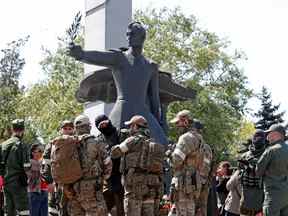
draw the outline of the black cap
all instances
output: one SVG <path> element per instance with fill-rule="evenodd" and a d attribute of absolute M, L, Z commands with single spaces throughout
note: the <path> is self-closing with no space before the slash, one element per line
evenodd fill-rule
<path fill-rule="evenodd" d="M 285 137 L 286 132 L 285 128 L 280 124 L 274 124 L 272 125 L 271 125 L 269 129 L 264 132 L 269 133 L 274 131 L 278 132 L 284 135 Z"/>
<path fill-rule="evenodd" d="M 201 121 L 197 119 L 193 119 L 192 126 L 192 128 L 194 128 L 198 130 L 202 130 L 204 127 L 204 126 Z"/>
<path fill-rule="evenodd" d="M 25 126 L 24 121 L 23 119 L 16 119 L 12 121 L 12 129 L 15 130 L 24 130 Z"/>
<path fill-rule="evenodd" d="M 99 125 L 102 121 L 109 120 L 109 119 L 106 115 L 102 114 L 104 115 L 100 115 L 95 118 L 95 126 L 98 128 Z"/>
<path fill-rule="evenodd" d="M 257 137 L 262 136 L 260 137 L 265 137 L 265 131 L 261 129 L 256 129 L 255 133 L 254 133 L 253 137 Z"/>

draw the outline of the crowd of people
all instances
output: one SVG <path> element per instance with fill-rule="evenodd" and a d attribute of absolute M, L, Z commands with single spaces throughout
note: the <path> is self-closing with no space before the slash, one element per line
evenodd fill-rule
<path fill-rule="evenodd" d="M 167 147 L 153 141 L 150 136 L 149 126 L 144 116 L 136 115 L 126 122 L 127 129 L 116 129 L 107 116 L 101 115 L 96 118 L 94 123 L 100 133 L 98 136 L 90 135 L 91 123 L 86 115 L 78 115 L 73 122 L 68 120 L 63 121 L 60 126 L 59 135 L 44 146 L 39 143 L 28 145 L 22 142 L 25 130 L 24 120 L 17 119 L 12 122 L 12 137 L 1 144 L 1 183 L 5 199 L 5 214 L 10 216 L 19 215 L 31 215 L 35 216 L 58 215 L 95 215 L 103 216 L 107 215 L 128 216 L 164 215 L 175 216 L 235 216 L 239 215 L 248 216 L 288 216 L 288 146 L 285 142 L 285 128 L 278 124 L 272 125 L 268 131 L 256 130 L 248 150 L 237 161 L 237 166 L 232 167 L 231 163 L 227 161 L 221 161 L 217 166 L 212 148 L 206 143 L 202 135 L 203 126 L 201 122 L 192 118 L 190 111 L 182 110 L 170 121 L 177 127 L 180 134 L 177 142 Z M 172 179 L 170 184 L 168 176 L 166 172 L 170 173 Z M 163 188 L 169 188 L 168 192 Z"/>
<path fill-rule="evenodd" d="M 233 169 L 231 165 L 228 161 L 221 162 L 216 173 L 216 185 L 215 189 L 218 194 L 218 206 L 220 215 L 229 216 L 241 215 L 246 216 L 271 216 L 288 215 L 287 209 L 288 205 L 288 194 L 287 185 L 288 181 L 287 172 L 287 152 L 288 146 L 285 142 L 285 128 L 279 124 L 274 124 L 266 131 L 257 129 L 252 137 L 252 141 L 248 149 L 237 161 L 237 166 Z"/>

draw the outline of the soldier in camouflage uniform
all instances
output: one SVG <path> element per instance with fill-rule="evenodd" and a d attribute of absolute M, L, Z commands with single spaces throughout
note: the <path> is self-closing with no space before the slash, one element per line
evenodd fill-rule
<path fill-rule="evenodd" d="M 72 185 L 73 191 L 69 191 L 68 190 L 68 194 L 71 192 L 71 196 L 66 196 L 69 197 L 67 208 L 68 208 L 68 214 L 71 216 L 86 216 L 84 215 L 102 216 L 107 215 L 107 209 L 104 198 L 102 193 L 103 187 L 103 181 L 109 178 L 111 173 L 112 167 L 112 162 L 105 148 L 106 144 L 102 139 L 98 139 L 91 135 L 90 134 L 91 127 L 90 122 L 88 117 L 84 115 L 80 115 L 74 120 L 74 124 L 76 132 L 79 138 L 80 143 L 79 150 L 79 156 L 83 175 L 81 179 Z M 64 193 L 67 194 L 65 190 L 64 188 Z"/>
<path fill-rule="evenodd" d="M 124 204 L 125 216 L 150 216 L 158 215 L 159 211 L 160 198 L 163 196 L 163 182 L 162 178 L 164 154 L 164 145 L 163 148 L 163 153 L 162 162 L 161 158 L 158 164 L 160 166 L 154 169 L 148 169 L 150 160 L 148 155 L 149 147 L 151 144 L 149 131 L 146 119 L 143 116 L 135 115 L 127 122 L 124 123 L 130 127 L 131 136 L 126 139 L 120 144 L 113 147 L 111 153 L 112 157 L 116 158 L 125 155 L 122 159 L 122 163 L 121 165 L 123 174 L 125 194 Z M 159 143 L 157 147 L 161 146 Z"/>
<path fill-rule="evenodd" d="M 264 195 L 263 212 L 265 216 L 288 216 L 288 162 L 287 158 L 288 152 L 288 146 L 285 142 L 285 128 L 280 124 L 274 124 L 269 128 L 267 138 L 269 145 L 264 152 L 258 161 L 256 167 L 256 173 L 261 177 L 263 177 Z"/>
<path fill-rule="evenodd" d="M 28 146 L 23 144 L 22 140 L 24 133 L 24 120 L 20 119 L 17 119 L 12 122 L 12 127 L 13 133 L 11 138 L 1 144 L 1 175 L 4 176 L 4 184 L 5 208 L 6 212 L 9 216 L 24 215 L 29 215 L 29 204 L 27 190 L 27 177 L 25 172 L 29 171 L 30 167 L 31 167 Z"/>
<path fill-rule="evenodd" d="M 201 156 L 202 156 L 199 168 L 198 167 L 200 177 L 201 185 L 202 183 L 201 189 L 200 196 L 196 203 L 196 208 L 197 216 L 207 216 L 207 209 L 209 190 L 210 188 L 213 175 L 212 167 L 213 163 L 213 153 L 211 148 L 208 144 L 204 143 L 203 143 L 201 152 L 202 152 Z M 195 119 L 193 119 L 192 128 L 200 134 L 202 134 L 203 125 L 199 120 Z"/>
<path fill-rule="evenodd" d="M 170 211 L 169 215 L 186 216 L 195 216 L 195 205 L 200 195 L 202 185 L 198 169 L 202 162 L 202 151 L 204 143 L 202 136 L 198 133 L 196 129 L 191 128 L 193 120 L 190 111 L 184 110 L 177 114 L 175 118 L 171 120 L 171 123 L 176 123 L 176 127 L 180 130 L 182 130 L 183 133 L 179 138 L 174 150 L 171 156 L 171 163 L 173 172 L 173 176 L 171 186 L 171 195 L 172 207 Z"/>
<path fill-rule="evenodd" d="M 43 155 L 43 164 L 42 168 L 41 173 L 42 176 L 49 185 L 49 189 L 50 188 L 55 191 L 49 193 L 48 200 L 48 212 L 50 216 L 63 216 L 67 215 L 67 209 L 66 204 L 65 202 L 61 203 L 61 199 L 63 196 L 62 189 L 53 182 L 53 180 L 51 172 L 51 152 L 53 140 L 47 144 Z M 63 135 L 73 135 L 74 133 L 74 127 L 73 122 L 68 120 L 64 120 L 61 124 L 60 129 L 60 134 Z M 62 207 L 60 209 L 60 203 Z"/>

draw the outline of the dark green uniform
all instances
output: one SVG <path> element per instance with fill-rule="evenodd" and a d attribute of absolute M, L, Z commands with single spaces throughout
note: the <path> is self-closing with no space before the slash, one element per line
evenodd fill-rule
<path fill-rule="evenodd" d="M 5 185 L 4 187 L 5 203 L 5 207 L 6 213 L 10 216 L 17 215 L 15 214 L 22 215 L 29 215 L 29 207 L 27 189 L 27 179 L 25 171 L 29 170 L 31 166 L 29 154 L 28 147 L 22 143 L 20 139 L 14 136 L 1 144 L 1 154 L 2 162 L 4 162 L 7 157 L 7 161 L 5 165 L 5 169 L 1 171 L 4 178 Z"/>
<path fill-rule="evenodd" d="M 272 146 L 268 147 L 263 154 L 259 160 L 257 164 L 257 169 L 256 171 L 259 176 L 263 176 L 264 192 L 265 197 L 263 206 L 264 216 L 288 216 L 288 162 L 287 158 L 288 154 L 288 145 L 284 141 L 280 141 Z"/>

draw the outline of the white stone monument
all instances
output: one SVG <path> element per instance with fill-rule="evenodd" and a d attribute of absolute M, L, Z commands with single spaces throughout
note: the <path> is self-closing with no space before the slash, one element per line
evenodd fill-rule
<path fill-rule="evenodd" d="M 132 0 L 85 0 L 85 50 L 108 50 L 112 48 L 127 47 L 127 43 L 125 38 L 127 26 L 131 22 L 132 18 Z M 107 104 L 101 101 L 95 102 L 89 102 L 85 103 L 84 108 L 84 113 L 89 116 L 90 120 L 92 124 L 92 134 L 97 134 L 99 133 L 94 124 L 95 117 L 100 114 L 104 114 L 109 115 L 109 114 L 113 107 L 113 104 Z M 91 73 L 91 72 L 104 69 L 99 66 L 84 64 L 84 70 L 85 74 Z"/>

